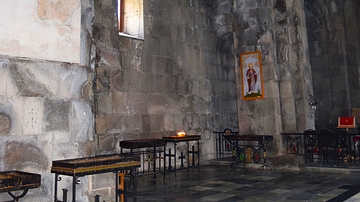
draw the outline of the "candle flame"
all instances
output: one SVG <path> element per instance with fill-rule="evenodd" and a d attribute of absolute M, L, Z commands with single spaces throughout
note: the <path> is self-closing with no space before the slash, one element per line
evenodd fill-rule
<path fill-rule="evenodd" d="M 179 132 L 176 134 L 180 137 L 185 137 L 185 132 L 181 131 L 182 132 Z"/>

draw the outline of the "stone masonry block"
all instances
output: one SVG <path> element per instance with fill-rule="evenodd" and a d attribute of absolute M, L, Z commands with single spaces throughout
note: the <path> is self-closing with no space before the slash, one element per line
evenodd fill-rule
<path fill-rule="evenodd" d="M 140 114 L 130 114 L 125 116 L 125 131 L 130 132 L 137 131 L 141 131 L 142 127 L 142 115 Z"/>
<path fill-rule="evenodd" d="M 204 114 L 207 114 L 211 112 L 211 107 L 213 104 L 211 97 L 212 96 L 207 96 L 205 97 L 198 97 L 194 98 L 196 99 L 196 106 L 197 112 Z"/>
<path fill-rule="evenodd" d="M 9 73 L 9 69 L 8 69 L 10 61 L 9 60 L 4 58 L 0 58 L 0 78 L 3 84 L 1 85 L 0 86 L 0 94 L 1 96 L 5 96 L 8 92 L 7 91 L 8 86 L 11 86 L 11 82 L 9 82 L 10 80 Z"/>
<path fill-rule="evenodd" d="M 95 124 L 96 134 L 105 134 L 107 130 L 106 116 L 97 116 L 95 119 Z"/>
<path fill-rule="evenodd" d="M 129 70 L 125 70 L 124 73 L 125 82 L 124 83 L 124 90 L 128 92 L 141 92 L 140 84 L 142 84 L 139 81 L 144 78 L 143 73 L 138 72 Z"/>
<path fill-rule="evenodd" d="M 160 38 L 152 35 L 147 35 L 145 36 L 147 40 L 144 41 L 144 52 L 148 54 L 155 55 L 160 55 L 160 45 L 159 47 L 160 42 Z"/>
<path fill-rule="evenodd" d="M 115 70 L 111 72 L 111 90 L 116 91 L 124 91 L 124 72 L 119 70 Z"/>
<path fill-rule="evenodd" d="M 126 108 L 127 106 L 128 113 L 142 114 L 146 114 L 147 112 L 147 100 L 148 98 L 146 93 L 136 92 L 132 93 L 128 93 L 127 98 L 127 103 Z"/>
<path fill-rule="evenodd" d="M 173 75 L 169 75 L 168 74 L 164 75 L 164 83 L 166 83 L 166 85 L 164 87 L 164 93 L 171 94 L 175 92 L 175 88 L 176 82 L 177 77 Z"/>
<path fill-rule="evenodd" d="M 150 114 L 164 114 L 167 110 L 168 105 L 167 100 L 168 100 L 166 95 L 160 94 L 149 94 L 148 97 L 147 108 L 147 112 Z"/>
<path fill-rule="evenodd" d="M 46 99 L 44 105 L 44 119 L 47 124 L 46 125 L 46 131 L 69 131 L 69 119 L 70 105 L 69 101 L 63 100 L 56 100 Z"/>
<path fill-rule="evenodd" d="M 177 24 L 173 24 L 169 25 L 171 26 L 171 39 L 174 40 L 182 42 L 184 42 L 186 38 L 185 28 L 185 24 L 181 23 L 175 23 Z"/>
<path fill-rule="evenodd" d="M 177 130 L 183 129 L 185 116 L 184 114 L 174 114 L 174 129 Z"/>
<path fill-rule="evenodd" d="M 156 76 L 152 76 L 148 78 L 152 79 L 153 83 L 153 87 L 152 92 L 157 93 L 164 93 L 165 87 L 168 84 L 166 83 L 165 82 L 165 77 L 162 75 L 154 75 Z"/>
<path fill-rule="evenodd" d="M 115 146 L 114 135 L 112 134 L 99 134 L 101 135 L 96 135 L 96 140 L 98 148 L 96 148 L 100 151 L 114 151 L 114 150 L 117 145 L 117 143 Z"/>
<path fill-rule="evenodd" d="M 168 38 L 160 38 L 160 55 L 163 55 L 164 57 L 175 58 L 174 55 L 176 52 L 176 42 L 173 41 Z"/>
<path fill-rule="evenodd" d="M 149 132 L 151 131 L 151 122 L 150 118 L 151 119 L 150 115 L 148 115 L 144 114 L 143 116 L 142 114 L 142 131 Z"/>
<path fill-rule="evenodd" d="M 49 167 L 49 161 L 48 157 L 47 152 L 49 152 L 48 147 L 42 148 L 40 144 L 35 142 L 29 141 L 25 141 L 11 140 L 13 141 L 8 141 L 4 143 L 4 148 L 6 148 L 4 157 L 5 169 L 8 170 L 18 169 L 22 170 L 41 171 L 46 171 Z"/>
<path fill-rule="evenodd" d="M 122 92 L 116 91 L 112 93 L 113 97 L 112 100 L 112 104 L 113 114 L 124 114 L 128 113 L 129 107 L 128 109 L 127 100 L 127 95 L 129 95 L 125 92 Z"/>
<path fill-rule="evenodd" d="M 294 98 L 285 98 L 281 99 L 281 111 L 282 115 L 294 115 L 296 114 L 295 103 Z"/>
<path fill-rule="evenodd" d="M 174 115 L 172 114 L 164 114 L 164 130 L 167 131 L 172 131 L 176 130 L 174 128 Z"/>
<path fill-rule="evenodd" d="M 50 105 L 50 107 L 46 101 L 44 105 L 44 100 L 40 98 L 26 98 L 22 101 L 24 101 L 22 108 L 23 122 L 23 130 L 24 134 L 39 134 L 42 132 L 43 122 L 43 117 L 45 117 L 46 122 L 49 124 L 57 124 L 57 122 L 62 122 L 64 128 L 62 129 L 68 130 L 68 122 L 66 124 L 66 120 L 57 120 L 57 117 L 53 116 L 52 115 L 51 121 L 53 122 L 48 122 L 47 117 L 47 113 L 51 110 L 57 110 L 54 108 L 58 106 Z M 67 122 L 69 117 L 61 117 L 63 118 L 67 118 Z M 50 127 L 47 124 L 46 128 Z M 69 110 L 67 107 L 67 112 L 69 112 Z M 60 113 L 62 112 L 57 111 Z M 56 127 L 58 126 L 53 126 Z"/>
<path fill-rule="evenodd" d="M 294 80 L 281 80 L 279 84 L 280 89 L 279 89 L 281 93 L 280 95 L 282 99 L 286 98 L 290 98 L 294 96 L 293 81 Z"/>
<path fill-rule="evenodd" d="M 9 115 L 6 114 L 2 112 L 0 114 L 0 135 L 9 135 L 11 127 L 11 121 Z"/>
<path fill-rule="evenodd" d="M 156 36 L 161 37 L 170 38 L 171 34 L 171 27 L 169 21 L 164 20 L 160 19 L 154 19 L 153 35 Z"/>
<path fill-rule="evenodd" d="M 297 123 L 296 116 L 294 115 L 288 114 L 290 115 L 282 115 L 281 119 L 282 125 L 282 131 L 287 132 L 297 132 Z"/>
<path fill-rule="evenodd" d="M 155 115 L 150 115 L 150 123 L 151 131 L 163 131 L 164 129 L 164 115 L 162 114 L 153 114 Z"/>

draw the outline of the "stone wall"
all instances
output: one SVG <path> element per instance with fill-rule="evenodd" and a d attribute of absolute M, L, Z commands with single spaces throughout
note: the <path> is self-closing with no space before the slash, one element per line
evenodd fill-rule
<path fill-rule="evenodd" d="M 0 77 L 2 81 L 2 87 L 0 91 L 0 111 L 1 115 L 0 148 L 0 171 L 15 170 L 38 173 L 42 175 L 42 183 L 41 188 L 32 190 L 25 198 L 29 201 L 47 201 L 52 197 L 54 176 L 50 172 L 51 165 L 53 160 L 79 157 L 92 155 L 93 147 L 93 117 L 87 89 L 87 82 L 90 74 L 87 69 L 75 64 L 1 57 Z M 9 196 L 1 193 L 0 200 L 10 200 Z M 70 184 L 64 184 L 64 188 L 71 188 Z"/>
<path fill-rule="evenodd" d="M 307 12 L 307 28 L 309 39 L 309 50 L 311 61 L 314 86 L 314 96 L 319 103 L 316 110 L 316 129 L 321 129 L 328 128 L 334 130 L 337 125 L 337 118 L 340 116 L 352 116 L 352 108 L 359 108 L 360 102 L 358 94 L 360 89 L 359 78 L 359 22 L 359 2 L 355 0 L 347 0 L 345 1 L 330 1 L 324 4 L 324 1 L 305 1 Z"/>
<path fill-rule="evenodd" d="M 305 14 L 303 8 L 303 1 L 287 1 L 283 0 L 265 1 L 256 0 L 248 1 L 237 0 L 231 1 L 223 1 L 220 8 L 221 12 L 217 14 L 215 21 L 219 27 L 218 33 L 223 39 L 227 41 L 229 47 L 234 46 L 236 84 L 237 82 L 236 91 L 239 95 L 242 90 L 239 66 L 239 55 L 244 52 L 261 51 L 264 85 L 265 99 L 245 101 L 239 96 L 237 102 L 239 125 L 240 134 L 271 134 L 275 136 L 274 144 L 271 143 L 270 154 L 284 154 L 281 132 L 293 132 L 302 131 L 308 128 L 313 128 L 314 124 L 314 112 L 308 104 L 308 99 L 312 92 L 312 84 L 307 42 Z"/>
<path fill-rule="evenodd" d="M 205 159 L 213 158 L 214 152 L 212 145 L 208 148 L 209 144 L 213 144 L 212 130 L 222 130 L 227 127 L 237 128 L 235 82 L 233 65 L 234 61 L 231 52 L 221 51 L 222 41 L 215 33 L 212 18 L 216 11 L 217 6 L 215 1 L 187 1 L 183 2 L 161 1 L 144 1 L 145 25 L 145 35 L 144 40 L 130 38 L 117 35 L 116 20 L 113 15 L 102 11 L 114 9 L 112 4 L 96 4 L 95 11 L 95 31 L 97 50 L 99 57 L 96 70 L 97 75 L 96 128 L 99 144 L 98 152 L 110 152 L 119 151 L 118 142 L 123 139 L 156 138 L 175 134 L 177 130 L 183 129 L 189 134 L 197 134 L 203 136 L 204 154 Z M 96 13 L 96 9 L 103 12 Z"/>
<path fill-rule="evenodd" d="M 309 99 L 313 96 L 311 71 L 309 62 L 304 5 L 304 1 L 284 0 L 247 0 L 144 0 L 144 40 L 119 35 L 117 25 L 116 0 L 105 0 L 99 1 L 81 0 L 80 47 L 77 53 L 80 57 L 78 62 L 46 60 L 39 58 L 17 58 L 3 55 L 0 59 L 0 77 L 4 84 L 0 88 L 0 126 L 1 157 L 0 166 L 1 170 L 18 169 L 42 174 L 42 188 L 29 191 L 28 201 L 47 201 L 53 194 L 53 175 L 50 170 L 52 160 L 120 152 L 119 141 L 128 139 L 157 138 L 175 134 L 179 129 L 191 134 L 201 135 L 201 158 L 203 162 L 215 157 L 215 138 L 212 132 L 230 128 L 244 134 L 275 134 L 275 141 L 269 149 L 271 155 L 284 154 L 280 132 L 297 132 L 314 127 L 314 112 L 308 104 Z M 263 100 L 245 101 L 240 99 L 241 85 L 238 54 L 259 49 L 262 53 L 265 96 Z M 89 201 L 97 194 L 102 195 L 101 200 L 112 200 L 114 195 L 114 178 L 112 173 L 81 178 L 82 184 L 78 186 L 78 201 Z M 58 191 L 67 187 L 71 196 L 71 181 L 64 176 Z M 0 199 L 9 200 L 7 196 L 0 195 Z M 180 145 L 178 151 L 184 150 L 184 145 Z"/>
<path fill-rule="evenodd" d="M 183 130 L 188 134 L 201 135 L 201 160 L 204 162 L 215 157 L 215 138 L 212 130 L 223 130 L 228 127 L 237 130 L 238 121 L 237 117 L 233 48 L 224 49 L 226 41 L 216 34 L 214 27 L 214 17 L 219 6 L 217 1 L 199 0 L 180 1 L 164 0 L 145 0 L 144 5 L 144 40 L 118 35 L 116 17 L 113 12 L 117 1 L 107 1 L 95 2 L 94 7 L 95 14 L 93 34 L 96 47 L 95 67 L 97 80 L 95 89 L 96 143 L 95 153 L 99 154 L 120 152 L 119 140 L 137 139 L 160 138 L 164 136 L 175 135 L 178 130 Z M 108 181 L 113 181 L 112 176 L 94 177 L 92 181 L 93 188 L 89 195 L 99 194 L 110 200 L 107 187 L 102 189 L 96 184 L 103 184 L 104 178 Z M 178 148 L 178 152 L 182 152 L 186 148 L 181 143 Z"/>
<path fill-rule="evenodd" d="M 88 10 L 90 3 L 84 0 L 81 5 L 79 0 L 59 1 L 15 1 L 6 1 L 0 9 L 1 16 L 0 75 L 1 84 L 0 89 L 0 171 L 17 170 L 41 174 L 42 181 L 40 189 L 31 189 L 23 200 L 30 201 L 48 202 L 53 198 L 54 188 L 54 174 L 50 173 L 52 161 L 56 160 L 89 156 L 93 155 L 94 148 L 94 121 L 92 109 L 93 105 L 92 84 L 93 73 L 90 66 L 90 46 L 86 21 L 91 14 Z M 70 178 L 65 176 L 60 184 L 59 193 L 62 188 L 71 190 Z M 7 201 L 11 199 L 6 193 L 0 195 L 0 201 Z M 80 197 L 82 201 L 89 201 L 86 195 Z M 83 12 L 83 25 L 80 24 L 81 12 Z M 78 189 L 78 195 L 82 195 L 82 189 Z M 84 183 L 88 180 L 82 179 Z"/>

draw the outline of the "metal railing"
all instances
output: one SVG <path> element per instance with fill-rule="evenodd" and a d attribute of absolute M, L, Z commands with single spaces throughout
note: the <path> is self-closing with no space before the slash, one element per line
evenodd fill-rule
<path fill-rule="evenodd" d="M 350 133 L 345 130 L 340 129 L 333 132 L 328 130 L 321 130 L 317 131 L 313 130 L 307 130 L 302 133 L 282 133 L 282 134 L 286 140 L 287 152 L 289 154 L 303 155 L 304 159 L 306 165 L 329 166 L 356 166 L 359 162 L 359 150 L 360 146 L 359 142 L 360 138 L 360 133 Z"/>

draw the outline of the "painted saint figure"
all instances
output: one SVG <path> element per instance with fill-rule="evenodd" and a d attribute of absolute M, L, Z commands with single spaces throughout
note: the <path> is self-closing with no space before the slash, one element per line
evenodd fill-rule
<path fill-rule="evenodd" d="M 249 69 L 247 70 L 246 74 L 248 85 L 248 94 L 257 93 L 255 92 L 256 90 L 257 76 L 257 72 L 255 71 L 253 67 L 253 63 L 249 63 L 248 66 Z"/>

